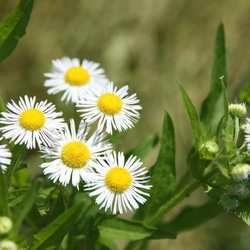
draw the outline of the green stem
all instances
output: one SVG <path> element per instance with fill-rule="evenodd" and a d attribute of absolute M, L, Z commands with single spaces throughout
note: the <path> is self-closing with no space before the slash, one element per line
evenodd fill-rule
<path fill-rule="evenodd" d="M 205 183 L 212 177 L 219 172 L 217 168 L 215 168 L 201 178 L 200 180 L 197 180 L 192 183 L 183 190 L 181 191 L 177 194 L 165 204 L 149 219 L 145 222 L 145 224 L 151 226 L 157 223 L 164 215 L 178 204 L 187 197 L 193 192 L 197 189 L 203 184 Z"/>
<path fill-rule="evenodd" d="M 239 117 L 235 116 L 234 123 L 235 121 L 235 127 L 234 142 L 237 147 L 237 143 L 239 134 L 240 127 L 239 129 Z"/>

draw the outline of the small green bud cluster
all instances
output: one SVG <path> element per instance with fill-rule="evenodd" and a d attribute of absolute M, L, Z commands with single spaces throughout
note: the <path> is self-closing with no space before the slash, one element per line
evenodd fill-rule
<path fill-rule="evenodd" d="M 246 108 L 246 104 L 244 103 L 240 103 L 242 104 L 230 104 L 229 107 L 229 113 L 232 115 L 230 116 L 236 117 L 234 116 L 241 118 L 245 116 L 247 112 Z"/>
<path fill-rule="evenodd" d="M 201 145 L 199 153 L 201 158 L 204 159 L 210 160 L 214 158 L 219 151 L 219 147 L 217 143 L 213 140 L 208 140 L 210 141 L 207 141 Z"/>

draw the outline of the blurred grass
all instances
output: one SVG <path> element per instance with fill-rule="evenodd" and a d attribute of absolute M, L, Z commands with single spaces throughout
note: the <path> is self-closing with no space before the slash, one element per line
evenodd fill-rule
<path fill-rule="evenodd" d="M 65 106 L 60 100 L 60 96 L 47 96 L 46 90 L 43 86 L 44 78 L 43 73 L 49 71 L 51 66 L 51 60 L 64 56 L 84 58 L 95 61 L 100 62 L 110 80 L 120 87 L 125 84 L 130 85 L 130 93 L 136 92 L 144 109 L 140 120 L 134 129 L 127 132 L 118 146 L 118 150 L 127 150 L 134 146 L 147 135 L 154 133 L 160 133 L 162 124 L 164 110 L 168 111 L 172 118 L 176 128 L 177 164 L 177 172 L 180 176 L 186 167 L 186 160 L 187 154 L 192 144 L 191 131 L 182 106 L 181 95 L 178 83 L 183 85 L 197 109 L 200 110 L 201 103 L 208 93 L 212 66 L 214 40 L 217 26 L 221 20 L 225 27 L 228 58 L 228 81 L 229 97 L 232 102 L 242 87 L 250 82 L 250 32 L 249 25 L 250 1 L 240 0 L 203 1 L 159 0 L 118 1 L 98 0 L 87 1 L 75 0 L 36 0 L 26 34 L 20 41 L 17 48 L 9 58 L 0 64 L 0 87 L 5 103 L 11 99 L 18 100 L 19 95 L 36 95 L 38 100 L 47 99 L 56 103 L 58 110 L 65 110 L 66 117 L 71 117 L 73 109 L 72 105 Z M 192 243 L 188 249 L 211 249 L 208 245 L 202 243 L 204 236 L 210 229 L 203 226 L 200 240 L 196 235 L 198 230 L 191 231 L 188 239 L 197 241 Z M 18 0 L 2 0 L 0 4 L 0 22 L 17 6 Z M 240 224 L 241 230 L 234 230 L 237 236 L 244 228 L 243 224 L 237 220 L 232 220 L 231 224 L 225 228 L 222 224 L 229 218 L 225 214 L 219 225 L 215 219 L 214 224 L 210 223 L 216 232 L 223 229 L 231 233 L 234 222 Z M 218 246 L 227 239 L 218 235 L 217 239 L 210 236 L 211 247 Z M 154 161 L 157 155 L 157 149 L 146 159 L 145 165 L 150 166 Z M 198 203 L 205 199 L 203 193 L 199 193 L 190 201 Z M 166 249 L 162 240 L 158 249 Z M 178 247 L 171 246 L 175 249 L 182 249 L 183 245 Z M 212 249 L 231 249 L 218 247 Z M 241 244 L 238 249 L 245 249 Z"/>

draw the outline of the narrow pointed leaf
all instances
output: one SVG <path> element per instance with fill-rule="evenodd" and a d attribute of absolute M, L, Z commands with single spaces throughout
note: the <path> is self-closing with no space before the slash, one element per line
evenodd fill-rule
<path fill-rule="evenodd" d="M 222 93 L 221 77 L 223 76 L 223 79 L 226 85 L 227 80 L 226 73 L 226 58 L 225 43 L 225 39 L 224 28 L 221 22 L 218 27 L 217 32 L 215 43 L 214 54 L 214 59 L 212 72 L 211 83 L 211 88 L 209 93 L 202 105 L 201 114 L 200 118 L 203 126 L 208 129 L 211 125 L 213 129 L 215 129 L 214 124 L 215 126 L 218 122 L 217 118 L 221 117 L 223 113 L 223 104 L 221 105 L 217 103 L 221 101 Z"/>
<path fill-rule="evenodd" d="M 201 126 L 200 123 L 197 111 L 196 110 L 190 99 L 186 93 L 183 87 L 180 84 L 180 87 L 182 94 L 184 108 L 188 117 L 190 123 L 193 136 L 194 140 L 194 144 L 197 151 L 199 148 L 199 142 L 201 138 L 202 134 Z"/>
<path fill-rule="evenodd" d="M 113 217 L 106 219 L 102 220 L 100 224 L 98 226 L 99 232 L 101 237 L 106 238 L 129 240 L 135 241 L 134 240 L 157 239 L 163 239 L 168 238 L 173 239 L 176 237 L 176 233 L 170 233 L 164 230 L 159 230 L 157 229 L 152 227 L 144 226 L 141 222 L 129 220 L 124 219 L 115 217 Z"/>
<path fill-rule="evenodd" d="M 81 202 L 73 206 L 59 216 L 45 228 L 42 231 L 35 235 L 33 241 L 31 245 L 30 250 L 42 250 L 47 249 L 52 246 L 54 250 L 61 242 L 64 237 L 69 231 L 71 228 L 76 222 L 81 214 L 82 211 L 84 206 L 84 202 Z"/>
<path fill-rule="evenodd" d="M 10 55 L 17 45 L 17 44 L 19 40 L 25 33 L 26 27 L 29 21 L 31 12 L 33 7 L 33 4 L 34 0 L 20 0 L 19 4 L 13 12 L 1 23 L 0 24 L 0 61 L 2 61 Z"/>
<path fill-rule="evenodd" d="M 164 203 L 168 201 L 173 194 L 175 189 L 176 182 L 175 163 L 175 138 L 174 127 L 171 119 L 167 112 L 165 113 L 162 132 L 161 144 L 157 160 L 153 167 L 151 167 L 149 175 L 151 175 L 151 179 L 150 184 L 153 186 L 150 190 L 150 196 L 145 204 L 142 205 L 137 211 L 135 215 L 135 219 L 141 220 L 144 218 L 148 218 L 160 208 Z"/>
<path fill-rule="evenodd" d="M 12 178 L 13 173 L 15 170 L 21 163 L 26 154 L 27 150 L 26 146 L 24 145 L 19 145 L 17 144 L 11 149 L 12 155 L 11 165 L 7 168 L 6 172 L 7 184 L 9 185 L 11 181 L 11 176 Z"/>

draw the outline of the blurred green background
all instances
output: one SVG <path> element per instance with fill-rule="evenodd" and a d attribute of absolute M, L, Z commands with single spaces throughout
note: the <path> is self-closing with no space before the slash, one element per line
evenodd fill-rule
<path fill-rule="evenodd" d="M 141 139 L 150 134 L 160 134 L 164 110 L 168 111 L 175 125 L 176 139 L 176 159 L 178 180 L 187 167 L 186 158 L 192 144 L 191 131 L 182 104 L 181 95 L 178 84 L 182 84 L 199 112 L 201 104 L 207 95 L 210 87 L 210 78 L 212 66 L 214 42 L 217 27 L 220 21 L 224 22 L 226 37 L 229 99 L 233 102 L 241 88 L 250 82 L 250 1 L 244 0 L 212 0 L 208 1 L 202 0 L 187 1 L 183 0 L 129 0 L 125 1 L 91 0 L 36 0 L 26 34 L 20 41 L 16 49 L 9 58 L 0 63 L 0 79 L 1 93 L 5 102 L 12 100 L 17 101 L 19 96 L 27 94 L 31 96 L 36 95 L 38 100 L 48 99 L 56 104 L 59 110 L 64 110 L 66 118 L 73 116 L 73 106 L 60 103 L 60 96 L 47 96 L 47 89 L 43 87 L 44 78 L 43 74 L 49 71 L 51 66 L 51 60 L 65 56 L 74 57 L 100 62 L 106 73 L 107 77 L 120 87 L 127 83 L 130 87 L 130 93 L 136 92 L 143 107 L 141 118 L 135 128 L 129 131 L 122 137 L 117 149 L 122 150 L 128 150 L 137 144 Z M 191 231 L 181 233 L 176 240 L 163 240 L 151 242 L 150 249 L 185 249 L 189 250 L 222 249 L 231 250 L 238 249 L 242 250 L 249 249 L 250 241 L 250 230 L 238 219 L 228 212 Z M 202 190 L 198 190 L 174 211 L 168 216 L 174 216 L 184 204 L 200 205 L 208 199 Z M 18 0 L 0 0 L 0 22 L 18 5 Z M 152 165 L 157 157 L 157 148 L 144 161 L 146 166 Z"/>

